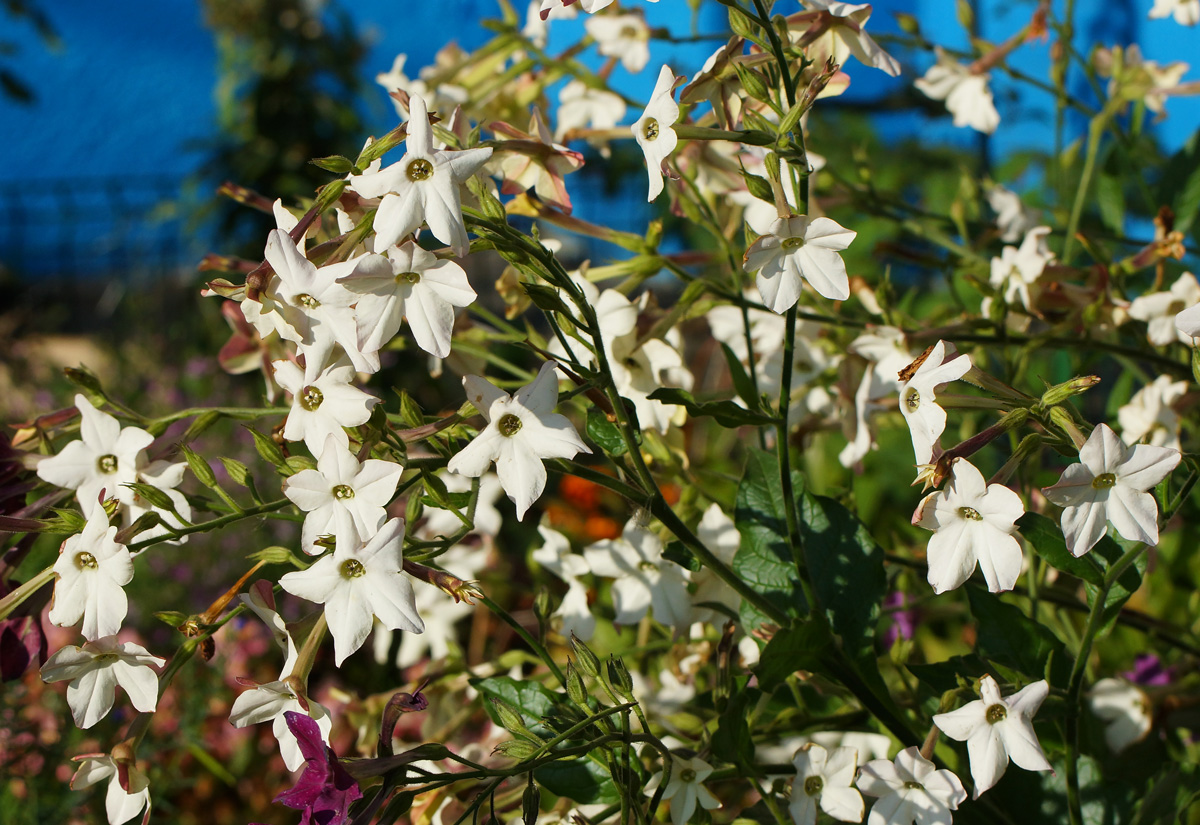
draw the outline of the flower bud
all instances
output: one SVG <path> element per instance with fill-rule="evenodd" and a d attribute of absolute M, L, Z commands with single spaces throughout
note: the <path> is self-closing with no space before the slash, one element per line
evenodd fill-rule
<path fill-rule="evenodd" d="M 182 445 L 181 450 L 187 463 L 193 474 L 202 485 L 209 488 L 214 488 L 218 486 L 215 474 L 208 463 L 188 446 Z"/>
<path fill-rule="evenodd" d="M 1077 377 L 1061 384 L 1056 385 L 1046 390 L 1043 394 L 1040 403 L 1043 408 L 1048 408 L 1061 404 L 1073 396 L 1081 394 L 1102 381 L 1097 375 Z"/>
<path fill-rule="evenodd" d="M 523 825 L 535 825 L 538 819 L 540 804 L 540 791 L 537 785 L 530 781 L 527 785 L 523 793 L 522 802 L 522 809 Z"/>
<path fill-rule="evenodd" d="M 514 739 L 503 742 L 496 746 L 493 753 L 519 760 L 529 759 L 538 753 L 540 747 L 528 741 Z"/>
<path fill-rule="evenodd" d="M 598 658 L 585 643 L 572 632 L 570 640 L 570 646 L 576 658 L 576 665 L 583 674 L 594 678 L 599 676 L 600 670 L 600 663 Z"/>
<path fill-rule="evenodd" d="M 608 681 L 613 688 L 623 699 L 634 700 L 632 679 L 629 671 L 622 660 L 612 655 L 607 663 Z"/>
<path fill-rule="evenodd" d="M 571 662 L 568 662 L 566 672 L 566 688 L 568 696 L 573 703 L 582 707 L 587 707 L 588 693 L 582 677 L 577 668 L 575 668 Z"/>

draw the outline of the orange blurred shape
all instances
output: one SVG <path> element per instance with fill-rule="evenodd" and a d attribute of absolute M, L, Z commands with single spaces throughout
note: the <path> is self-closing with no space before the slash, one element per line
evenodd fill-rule
<path fill-rule="evenodd" d="M 559 486 L 559 492 L 563 499 L 581 509 L 589 511 L 596 509 L 599 503 L 601 492 L 601 488 L 596 483 L 574 476 L 563 476 Z"/>
<path fill-rule="evenodd" d="M 592 515 L 586 519 L 584 530 L 588 538 L 592 540 L 613 539 L 618 538 L 622 533 L 622 527 L 618 522 L 611 518 L 599 515 Z"/>
<path fill-rule="evenodd" d="M 673 506 L 679 502 L 681 494 L 681 489 L 677 484 L 668 483 L 663 485 L 659 488 L 662 495 L 667 504 Z"/>

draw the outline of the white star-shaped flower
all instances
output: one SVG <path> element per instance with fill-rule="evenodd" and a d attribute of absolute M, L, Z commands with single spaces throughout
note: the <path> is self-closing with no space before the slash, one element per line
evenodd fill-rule
<path fill-rule="evenodd" d="M 138 472 L 148 464 L 145 451 L 155 438 L 149 432 L 135 427 L 122 428 L 116 418 L 98 410 L 81 394 L 75 394 L 75 405 L 80 414 L 80 440 L 69 443 L 55 456 L 41 459 L 37 466 L 37 474 L 41 479 L 57 486 L 76 491 L 77 500 L 88 513 L 103 489 L 105 497 L 114 497 L 124 505 L 133 500 L 133 490 L 123 485 L 138 481 Z"/>
<path fill-rule="evenodd" d="M 335 646 L 335 661 L 338 666 L 362 645 L 371 631 L 373 615 L 388 629 L 417 633 L 423 632 L 424 624 L 417 611 L 412 587 L 404 573 L 402 553 L 405 524 L 402 518 L 388 520 L 365 546 L 336 546 L 334 552 L 321 558 L 306 570 L 288 573 L 280 579 L 280 586 L 289 593 L 325 606 L 325 615 Z"/>
<path fill-rule="evenodd" d="M 165 660 L 152 655 L 142 646 L 130 642 L 120 643 L 115 636 L 105 636 L 85 643 L 82 647 L 70 645 L 62 648 L 47 660 L 41 669 L 42 679 L 47 682 L 70 680 L 67 690 L 67 700 L 77 727 L 89 728 L 105 717 L 113 706 L 116 686 L 120 685 L 127 693 L 133 706 L 142 713 L 155 711 L 158 697 L 158 676 L 154 669 L 165 664 Z"/>
<path fill-rule="evenodd" d="M 1033 730 L 1031 720 L 1048 694 L 1048 682 L 1041 680 L 1030 684 L 1007 698 L 1002 697 L 998 685 L 990 675 L 984 675 L 979 682 L 980 698 L 952 712 L 937 714 L 933 717 L 934 724 L 951 739 L 967 742 L 971 771 L 974 782 L 973 798 L 977 798 L 996 784 L 1007 768 L 1010 759 L 1023 769 L 1033 771 L 1052 770 Z"/>
<path fill-rule="evenodd" d="M 543 364 L 535 380 L 510 396 L 482 377 L 466 376 L 462 381 L 469 400 L 489 424 L 473 441 L 451 459 L 447 466 L 450 471 L 471 477 L 482 476 L 493 462 L 505 492 L 515 504 L 519 521 L 544 490 L 547 476 L 543 460 L 549 458 L 571 458 L 580 452 L 591 453 L 567 417 L 554 413 L 558 395 L 557 362 L 550 361 Z"/>
<path fill-rule="evenodd" d="M 329 435 L 317 463 L 317 469 L 303 470 L 283 480 L 283 493 L 306 514 L 302 531 L 302 547 L 307 554 L 319 555 L 324 550 L 315 543 L 323 535 L 334 535 L 338 544 L 356 546 L 365 542 L 375 534 L 386 518 L 385 508 L 398 486 L 404 468 L 397 463 L 371 458 L 361 464 L 347 448 L 339 444 L 335 436 Z"/>
<path fill-rule="evenodd" d="M 850 245 L 857 233 L 841 226 L 831 219 L 822 217 L 811 220 L 805 215 L 776 219 L 768 233 L 756 239 L 746 252 L 743 265 L 746 272 L 757 273 L 756 284 L 767 307 L 781 315 L 795 304 L 800 296 L 802 281 L 807 281 L 820 295 L 833 300 L 846 300 L 850 294 L 847 272 L 839 253 Z"/>
<path fill-rule="evenodd" d="M 101 502 L 94 502 L 83 531 L 63 542 L 54 570 L 58 577 L 54 588 L 54 603 L 48 615 L 50 622 L 62 627 L 69 627 L 83 619 L 81 632 L 88 641 L 117 634 L 127 613 L 128 603 L 123 587 L 133 578 L 133 564 L 129 549 L 115 541 L 117 528 L 109 526 L 109 517 Z"/>
<path fill-rule="evenodd" d="M 398 246 L 389 247 L 384 255 L 369 255 L 350 276 L 341 278 L 340 283 L 357 298 L 357 344 L 365 352 L 378 352 L 399 332 L 402 319 L 407 319 L 417 345 L 435 357 L 444 358 L 450 354 L 456 307 L 468 307 L 477 297 L 468 280 L 465 270 L 452 261 L 438 258 L 409 240 Z"/>
<path fill-rule="evenodd" d="M 598 52 L 601 56 L 618 58 L 625 69 L 631 73 L 638 73 L 646 66 L 650 57 L 649 41 L 651 33 L 643 15 L 639 12 L 622 14 L 611 14 L 589 18 L 585 23 L 586 32 L 595 40 Z"/>
<path fill-rule="evenodd" d="M 382 199 L 375 217 L 376 248 L 392 246 L 425 222 L 434 236 L 450 246 L 457 257 L 465 256 L 470 247 L 461 210 L 460 187 L 484 165 L 493 152 L 489 147 L 457 151 L 435 149 L 425 100 L 415 92 L 410 98 L 410 116 L 406 141 L 406 153 L 398 163 L 373 173 L 351 176 L 350 184 L 354 191 L 365 197 Z"/>
<path fill-rule="evenodd" d="M 317 724 L 324 741 L 328 744 L 332 721 L 327 708 L 311 699 L 306 699 L 303 704 L 286 681 L 275 681 L 257 686 L 240 694 L 232 706 L 229 719 L 234 727 L 241 728 L 268 721 L 272 721 L 272 731 L 278 742 L 282 758 L 289 772 L 297 770 L 305 761 L 297 739 L 286 723 L 285 712 L 290 711 L 310 716 Z"/>
<path fill-rule="evenodd" d="M 572 80 L 563 87 L 559 94 L 559 106 L 556 113 L 556 126 L 555 135 L 559 140 L 569 131 L 582 128 L 612 129 L 624 118 L 627 108 L 622 98 L 615 93 L 591 87 L 578 80 Z"/>
<path fill-rule="evenodd" d="M 1118 412 L 1118 421 L 1122 429 L 1121 437 L 1125 443 L 1132 444 L 1142 441 L 1155 446 L 1180 449 L 1179 431 L 1181 419 L 1172 406 L 1187 394 L 1188 384 L 1184 381 L 1172 381 L 1170 376 L 1160 375 L 1155 381 L 1139 390 Z"/>
<path fill-rule="evenodd" d="M 991 259 L 991 272 L 989 282 L 992 287 L 1003 291 L 1005 301 L 1011 305 L 1017 297 L 1028 311 L 1034 308 L 1029 288 L 1039 279 L 1045 268 L 1055 258 L 1046 245 L 1045 237 L 1051 232 L 1050 227 L 1038 226 L 1028 231 L 1019 247 L 1005 246 L 1000 256 Z"/>
<path fill-rule="evenodd" d="M 1186 271 L 1175 281 L 1167 292 L 1148 293 L 1137 298 L 1130 304 L 1128 311 L 1130 317 L 1147 323 L 1147 336 L 1150 343 L 1159 346 L 1165 346 L 1177 340 L 1189 345 L 1194 344 L 1192 330 L 1200 319 L 1200 283 L 1192 273 Z M 1195 322 L 1188 323 L 1194 316 Z"/>
<path fill-rule="evenodd" d="M 873 806 L 868 819 L 868 825 L 910 825 L 915 822 L 919 825 L 950 825 L 952 818 L 950 811 L 955 810 L 967 797 L 960 780 L 949 770 L 937 770 L 932 762 L 922 757 L 917 747 L 910 747 L 898 753 L 893 762 L 883 759 L 872 761 L 863 766 L 855 784 L 864 794 L 878 798 Z"/>
<path fill-rule="evenodd" d="M 654 201 L 663 191 L 663 177 L 666 159 L 677 146 L 678 138 L 672 127 L 679 119 L 679 108 L 673 97 L 673 92 L 678 80 L 669 66 L 663 65 L 650 100 L 641 117 L 631 126 L 631 130 L 645 157 L 649 181 L 648 202 Z"/>
<path fill-rule="evenodd" d="M 317 455 L 323 450 L 328 437 L 332 435 L 342 447 L 348 449 L 349 439 L 344 428 L 358 426 L 369 421 L 372 406 L 380 400 L 352 385 L 355 374 L 354 366 L 342 359 L 323 369 L 315 362 L 308 362 L 303 370 L 294 362 L 283 360 L 272 362 L 276 382 L 294 397 L 283 431 L 283 437 L 290 441 L 304 441 L 311 453 Z"/>
<path fill-rule="evenodd" d="M 1001 120 L 993 102 L 993 97 L 988 85 L 989 73 L 974 73 L 966 66 L 939 50 L 937 63 L 928 69 L 923 77 L 914 82 L 914 87 L 930 98 L 936 100 L 944 100 L 948 111 L 953 115 L 953 124 L 957 127 L 967 126 L 985 134 L 993 133 Z"/>
<path fill-rule="evenodd" d="M 109 825 L 121 825 L 144 811 L 142 824 L 149 822 L 150 808 L 149 779 L 135 764 L 127 763 L 122 771 L 110 755 L 104 754 L 78 756 L 73 760 L 80 763 L 70 782 L 71 790 L 82 790 L 105 780 L 109 782 L 106 794 L 106 814 Z"/>
<path fill-rule="evenodd" d="M 1000 240 L 1006 243 L 1014 243 L 1037 225 L 1036 214 L 1022 203 L 1020 196 L 1002 185 L 994 185 L 988 190 L 987 197 L 989 205 L 997 214 L 996 221 L 997 227 L 1000 231 Z"/>
<path fill-rule="evenodd" d="M 935 446 L 945 429 L 946 421 L 946 411 L 936 403 L 936 389 L 945 384 L 959 379 L 969 371 L 972 365 L 969 356 L 957 356 L 953 345 L 940 340 L 922 358 L 918 367 L 908 380 L 902 382 L 900 389 L 900 409 L 909 425 L 914 451 L 914 460 L 917 465 L 927 464 L 933 459 Z"/>
<path fill-rule="evenodd" d="M 1017 529 L 1014 522 L 1025 513 L 1020 496 L 1000 484 L 987 484 L 977 468 L 965 459 L 959 458 L 952 463 L 950 479 L 945 490 L 932 492 L 922 500 L 914 515 L 913 523 L 935 532 L 928 545 L 928 580 L 938 594 L 956 588 L 966 582 L 978 563 L 992 592 L 1011 591 L 1020 573 L 1023 556 L 1015 536 Z"/>
<path fill-rule="evenodd" d="M 864 30 L 872 12 L 871 4 L 855 4 L 834 0 L 803 0 L 803 5 L 810 9 L 790 18 L 795 22 L 789 29 L 789 35 L 795 44 L 805 49 L 806 56 L 818 66 L 823 66 L 830 57 L 841 67 L 851 55 L 865 65 L 875 67 L 894 77 L 900 75 L 901 65 L 880 47 Z"/>
<path fill-rule="evenodd" d="M 707 810 L 719 808 L 721 803 L 701 784 L 714 771 L 710 765 L 698 757 L 687 759 L 675 755 L 672 759 L 670 777 L 667 782 L 662 798 L 670 802 L 670 812 L 673 825 L 687 825 L 696 809 L 697 805 Z M 652 775 L 644 790 L 647 795 L 652 795 L 663 782 L 663 770 Z"/>
<path fill-rule="evenodd" d="M 691 603 L 687 588 L 687 570 L 662 557 L 663 546 L 660 540 L 635 518 L 626 523 L 621 538 L 601 540 L 585 548 L 584 555 L 588 566 L 595 575 L 613 579 L 612 594 L 615 612 L 614 622 L 621 625 L 636 624 L 653 607 L 655 618 L 662 624 L 674 627 L 685 627 L 691 622 Z"/>
<path fill-rule="evenodd" d="M 1110 521 L 1124 539 L 1157 545 L 1159 534 L 1157 521 L 1158 509 L 1154 496 L 1146 492 L 1168 476 L 1183 458 L 1178 450 L 1148 445 L 1136 445 L 1129 449 L 1106 424 L 1100 424 L 1092 432 L 1080 451 L 1080 462 L 1067 467 L 1058 483 L 1042 491 L 1050 501 L 1064 508 L 1061 523 L 1067 547 L 1077 557 L 1086 554 L 1106 533 L 1106 521 Z"/>
<path fill-rule="evenodd" d="M 1200 0 L 1154 0 L 1154 4 L 1148 15 L 1150 19 L 1166 18 L 1169 14 L 1173 16 L 1176 22 L 1182 25 L 1193 26 L 1200 22 Z"/>
<path fill-rule="evenodd" d="M 816 744 L 809 744 L 797 752 L 793 760 L 796 770 L 796 776 L 793 782 L 789 809 L 794 825 L 812 825 L 816 822 L 818 805 L 828 815 L 838 820 L 848 822 L 861 822 L 865 810 L 861 793 L 852 786 L 857 766 L 857 750 L 852 747 L 838 747 L 831 752 Z"/>
<path fill-rule="evenodd" d="M 543 540 L 542 546 L 532 552 L 531 559 L 567 583 L 568 589 L 559 607 L 551 616 L 559 622 L 559 633 L 568 638 L 573 635 L 584 641 L 590 640 L 594 634 L 595 618 L 588 607 L 587 586 L 578 579 L 589 573 L 590 569 L 584 556 L 572 552 L 569 539 L 561 533 L 540 524 L 537 529 Z"/>

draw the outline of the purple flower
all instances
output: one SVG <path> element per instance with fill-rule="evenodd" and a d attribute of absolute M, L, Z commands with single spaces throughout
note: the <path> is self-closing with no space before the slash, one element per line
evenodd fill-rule
<path fill-rule="evenodd" d="M 895 609 L 891 615 L 892 622 L 885 632 L 884 637 L 884 645 L 889 648 L 900 639 L 910 639 L 914 637 L 917 614 L 915 609 L 906 607 L 907 603 L 907 595 L 899 591 L 894 591 L 885 598 L 883 605 L 885 613 L 891 608 Z"/>
<path fill-rule="evenodd" d="M 1133 670 L 1120 674 L 1127 680 L 1135 684 L 1146 686 L 1160 686 L 1169 684 L 1174 676 L 1173 668 L 1164 666 L 1160 659 L 1155 654 L 1138 654 L 1135 658 Z"/>
<path fill-rule="evenodd" d="M 341 825 L 349 820 L 349 806 L 363 795 L 353 777 L 341 766 L 334 751 L 324 743 L 321 732 L 316 722 L 307 715 L 288 710 L 284 715 L 289 728 L 296 738 L 305 760 L 303 771 L 294 788 L 280 793 L 274 801 L 304 812 L 299 825 Z"/>

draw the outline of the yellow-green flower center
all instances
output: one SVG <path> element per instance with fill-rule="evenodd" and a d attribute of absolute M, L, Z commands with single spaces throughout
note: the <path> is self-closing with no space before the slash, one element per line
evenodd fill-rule
<path fill-rule="evenodd" d="M 295 304 L 300 307 L 311 310 L 318 308 L 320 306 L 320 302 L 312 296 L 306 293 L 296 295 L 294 300 Z"/>
<path fill-rule="evenodd" d="M 314 411 L 320 407 L 323 401 L 323 394 L 317 387 L 309 385 L 303 388 L 300 394 L 300 406 L 307 411 Z"/>
<path fill-rule="evenodd" d="M 907 789 L 914 790 L 919 789 L 923 790 L 923 786 L 919 783 L 911 780 L 904 783 L 904 787 Z"/>
<path fill-rule="evenodd" d="M 915 412 L 920 407 L 921 397 L 919 391 L 914 388 L 909 388 L 905 393 L 904 402 L 907 409 L 911 412 Z"/>
<path fill-rule="evenodd" d="M 982 516 L 975 508 L 964 506 L 959 509 L 959 514 L 962 518 L 977 521 L 982 521 Z"/>
<path fill-rule="evenodd" d="M 656 140 L 660 134 L 660 126 L 657 120 L 652 117 L 647 117 L 643 123 L 642 132 L 644 139 L 651 141 Z"/>
<path fill-rule="evenodd" d="M 1008 712 L 1007 706 L 1001 703 L 997 703 L 989 706 L 986 710 L 985 715 L 986 721 L 992 725 L 1004 720 L 1007 716 Z"/>
<path fill-rule="evenodd" d="M 511 437 L 521 430 L 523 425 L 521 419 L 516 415 L 509 413 L 501 417 L 498 423 L 498 429 L 501 434 L 506 437 Z"/>
<path fill-rule="evenodd" d="M 1092 482 L 1092 488 L 1099 490 L 1112 488 L 1116 482 L 1116 476 L 1112 473 L 1104 473 L 1095 477 Z"/>
<path fill-rule="evenodd" d="M 640 570 L 647 571 L 653 571 L 658 569 L 657 565 L 652 562 L 648 561 L 641 561 L 638 565 Z"/>
<path fill-rule="evenodd" d="M 690 768 L 686 768 L 681 772 L 680 777 L 681 781 L 685 783 L 691 783 L 695 781 L 697 776 L 696 771 Z"/>
<path fill-rule="evenodd" d="M 119 660 L 121 658 L 115 653 L 105 653 L 97 656 L 94 661 L 98 664 L 106 666 Z"/>
<path fill-rule="evenodd" d="M 103 474 L 110 474 L 115 473 L 118 469 L 118 460 L 116 456 L 111 454 L 106 454 L 98 458 L 96 462 L 97 470 Z"/>
<path fill-rule="evenodd" d="M 365 575 L 365 569 L 361 562 L 355 559 L 348 559 L 341 564 L 340 571 L 343 577 L 349 579 L 360 577 Z"/>
<path fill-rule="evenodd" d="M 342 484 L 336 486 L 332 489 L 332 493 L 336 500 L 348 500 L 354 498 L 355 492 L 350 486 Z"/>
<path fill-rule="evenodd" d="M 822 776 L 811 776 L 804 780 L 803 788 L 806 795 L 811 797 L 819 795 L 823 789 L 824 782 Z"/>
<path fill-rule="evenodd" d="M 801 237 L 791 237 L 784 240 L 781 245 L 783 249 L 791 250 L 801 247 L 805 244 L 805 239 Z"/>
<path fill-rule="evenodd" d="M 402 283 L 415 284 L 420 282 L 421 278 L 420 272 L 412 271 L 400 273 L 395 276 L 395 281 L 397 284 Z"/>
<path fill-rule="evenodd" d="M 409 162 L 406 171 L 408 178 L 413 182 L 428 180 L 433 174 L 434 170 L 430 161 L 422 158 L 418 158 Z"/>
<path fill-rule="evenodd" d="M 86 551 L 78 553 L 75 557 L 76 566 L 80 569 L 98 569 L 98 562 L 94 555 Z"/>

